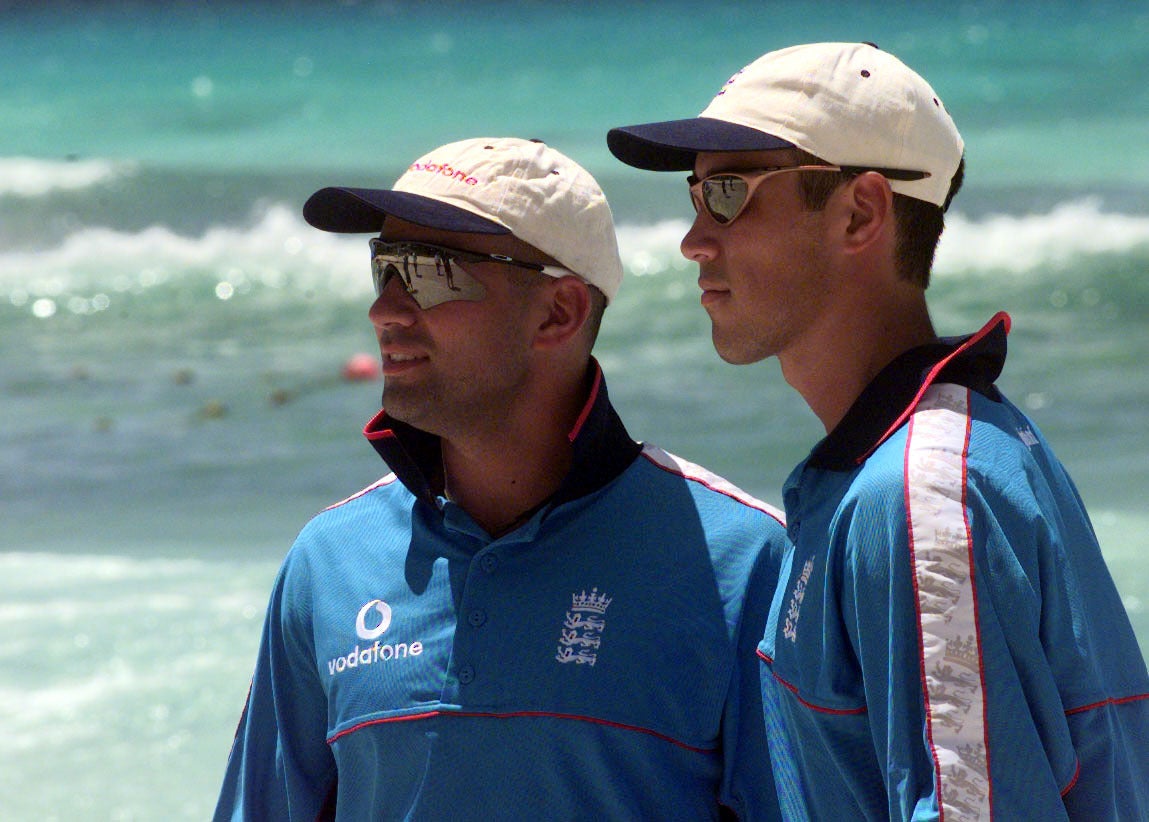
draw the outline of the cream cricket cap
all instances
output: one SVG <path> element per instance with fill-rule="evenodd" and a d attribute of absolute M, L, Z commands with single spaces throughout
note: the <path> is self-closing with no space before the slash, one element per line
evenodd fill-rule
<path fill-rule="evenodd" d="M 539 141 L 510 138 L 478 138 L 451 143 L 435 149 L 412 163 L 390 190 L 332 187 L 319 190 L 307 200 L 302 213 L 310 224 L 325 231 L 355 233 L 379 233 L 387 214 L 430 228 L 466 233 L 511 234 L 541 251 L 613 299 L 624 275 L 611 212 L 602 189 L 588 172 L 566 156 Z"/>
<path fill-rule="evenodd" d="M 820 43 L 791 47 L 767 53 L 731 77 L 699 117 L 611 129 L 607 139 L 610 150 L 620 161 L 642 169 L 665 171 L 692 170 L 697 152 L 728 152 L 799 148 L 835 165 L 925 173 L 922 179 L 895 179 L 888 176 L 893 191 L 943 207 L 965 148 L 962 139 L 939 97 L 924 79 L 895 57 L 868 43 Z"/>

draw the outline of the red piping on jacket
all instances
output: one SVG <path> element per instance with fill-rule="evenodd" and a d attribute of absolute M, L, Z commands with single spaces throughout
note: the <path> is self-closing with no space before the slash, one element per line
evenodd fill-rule
<path fill-rule="evenodd" d="M 549 718 L 588 722 L 618 729 L 646 734 L 696 753 L 712 753 L 718 748 L 706 748 L 690 745 L 666 735 L 650 729 L 587 716 L 540 711 L 482 712 L 450 711 L 430 711 L 423 713 L 383 718 L 363 722 L 335 734 L 327 740 L 329 745 L 344 736 L 369 726 L 397 722 L 422 720 L 440 717 L 458 717 L 504 719 L 525 718 Z"/>
<path fill-rule="evenodd" d="M 823 713 L 835 715 L 856 715 L 869 712 L 865 705 L 858 708 L 842 709 L 835 709 L 811 703 L 800 696 L 797 687 L 783 679 L 771 670 L 772 677 L 784 687 L 792 692 L 795 698 L 805 707 Z M 760 650 L 756 652 L 758 657 L 768 664 L 773 665 L 773 660 Z"/>

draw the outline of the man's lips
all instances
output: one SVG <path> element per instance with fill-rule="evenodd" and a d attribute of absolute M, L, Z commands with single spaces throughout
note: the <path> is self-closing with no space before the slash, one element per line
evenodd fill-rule
<path fill-rule="evenodd" d="M 428 359 L 425 355 L 407 351 L 388 350 L 384 349 L 382 353 L 382 368 L 384 376 L 392 376 L 409 371 Z"/>
<path fill-rule="evenodd" d="M 701 303 L 705 306 L 729 296 L 729 289 L 716 283 L 700 280 L 699 285 L 701 292 Z"/>

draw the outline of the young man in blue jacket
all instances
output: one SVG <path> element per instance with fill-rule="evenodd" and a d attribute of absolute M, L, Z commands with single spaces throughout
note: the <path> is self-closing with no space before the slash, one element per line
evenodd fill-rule
<path fill-rule="evenodd" d="M 285 559 L 272 594 L 253 682 L 226 772 L 215 819 L 639 819 L 778 818 L 755 657 L 787 541 L 778 513 L 705 470 L 631 438 L 610 403 L 601 370 L 591 353 L 603 311 L 623 277 L 610 210 L 597 182 L 572 160 L 536 140 L 470 139 L 437 148 L 411 165 L 391 190 L 324 188 L 305 204 L 304 217 L 320 230 L 369 233 L 376 298 L 369 311 L 382 355 L 385 409 L 366 425 L 365 435 L 393 472 L 310 521 Z"/>
<path fill-rule="evenodd" d="M 827 435 L 787 479 L 783 498 L 793 545 L 759 651 L 764 663 L 763 690 L 776 751 L 786 738 L 797 768 L 780 756 L 777 773 L 792 815 L 829 819 L 1149 819 L 1149 683 L 1145 663 L 1075 487 L 1037 428 L 994 385 L 1004 363 L 1009 318 L 1001 313 L 972 335 L 941 339 L 934 330 L 924 296 L 945 210 L 962 182 L 963 141 L 936 93 L 917 73 L 871 44 L 821 43 L 769 52 L 733 76 L 699 117 L 613 129 L 607 143 L 620 160 L 643 169 L 693 172 L 688 182 L 697 217 L 682 243 L 682 254 L 699 264 L 699 283 L 718 354 L 736 365 L 776 355 L 787 383 L 798 390 L 824 426 Z"/>

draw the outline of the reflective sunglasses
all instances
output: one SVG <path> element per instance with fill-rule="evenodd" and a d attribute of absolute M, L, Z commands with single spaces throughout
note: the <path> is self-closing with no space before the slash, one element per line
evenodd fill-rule
<path fill-rule="evenodd" d="M 392 278 L 398 277 L 407 292 L 423 310 L 454 300 L 481 301 L 486 295 L 485 287 L 465 270 L 465 265 L 492 262 L 540 272 L 556 277 L 571 273 L 567 269 L 522 261 L 504 255 L 462 251 L 432 244 L 411 242 L 387 242 L 374 237 L 370 242 L 372 258 L 372 276 L 376 297 L 380 297 Z"/>
<path fill-rule="evenodd" d="M 853 166 L 821 165 L 799 165 L 761 168 L 742 172 L 723 172 L 699 179 L 692 174 L 688 179 L 692 203 L 697 213 L 704 211 L 720 225 L 729 225 L 743 212 L 757 188 L 767 179 L 786 172 L 805 171 L 839 172 L 854 175 L 869 171 L 876 171 L 889 179 L 906 181 L 923 179 L 929 176 L 927 172 Z"/>

